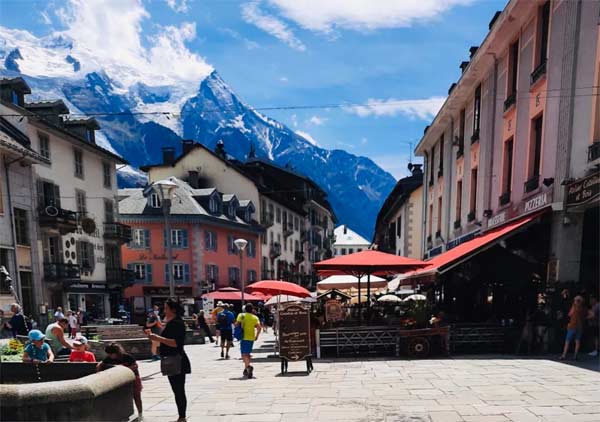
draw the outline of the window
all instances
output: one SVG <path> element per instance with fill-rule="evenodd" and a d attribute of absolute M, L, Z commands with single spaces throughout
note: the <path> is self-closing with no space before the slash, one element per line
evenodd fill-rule
<path fill-rule="evenodd" d="M 208 250 L 217 251 L 217 235 L 215 232 L 209 231 L 205 231 L 205 249 Z"/>
<path fill-rule="evenodd" d="M 0 248 L 0 266 L 4 266 L 8 270 L 10 271 L 9 258 L 9 251 L 6 249 Z M 0 293 L 7 294 L 11 293 L 10 287 L 10 283 L 6 277 L 0 276 Z"/>
<path fill-rule="evenodd" d="M 547 59 L 548 36 L 549 32 L 550 10 L 550 1 L 547 1 L 544 5 L 540 6 L 538 14 L 538 32 L 537 34 L 539 41 L 537 44 L 538 48 L 536 52 L 536 68 L 541 65 L 545 64 Z"/>
<path fill-rule="evenodd" d="M 438 177 L 439 177 L 443 176 L 444 158 L 444 135 L 443 133 L 440 139 L 440 155 L 439 160 Z"/>
<path fill-rule="evenodd" d="M 474 102 L 473 123 L 473 134 L 471 140 L 473 143 L 479 139 L 480 125 L 481 98 L 481 84 L 475 90 Z"/>
<path fill-rule="evenodd" d="M 459 121 L 458 150 L 457 154 L 457 158 L 463 155 L 464 149 L 465 128 L 466 116 L 466 111 L 467 110 L 463 109 L 460 112 Z"/>
<path fill-rule="evenodd" d="M 87 212 L 87 202 L 86 195 L 85 191 L 77 190 L 75 191 L 76 197 L 76 202 L 77 212 L 81 215 L 79 216 L 84 216 Z"/>
<path fill-rule="evenodd" d="M 11 93 L 11 102 L 15 105 L 19 105 L 19 96 L 17 92 L 18 91 L 12 90 Z"/>
<path fill-rule="evenodd" d="M 255 270 L 248 270 L 247 275 L 247 284 L 257 281 L 257 274 Z"/>
<path fill-rule="evenodd" d="M 209 264 L 210 265 L 206 265 L 206 280 L 212 283 L 218 283 L 219 275 L 219 268 L 217 265 Z"/>
<path fill-rule="evenodd" d="M 434 181 L 435 155 L 435 148 L 432 148 L 429 162 L 428 162 L 430 173 L 429 185 L 432 186 Z"/>
<path fill-rule="evenodd" d="M 281 210 L 278 206 L 276 209 L 276 221 L 277 223 L 281 223 Z"/>
<path fill-rule="evenodd" d="M 78 261 L 79 265 L 82 270 L 90 272 L 94 271 L 95 262 L 94 253 L 94 246 L 92 243 L 85 241 L 78 241 L 76 242 Z"/>
<path fill-rule="evenodd" d="M 48 159 L 50 159 L 50 152 L 49 137 L 48 135 L 44 133 L 38 132 L 39 144 L 39 151 L 42 156 Z"/>
<path fill-rule="evenodd" d="M 111 167 L 112 167 L 109 163 L 103 162 L 103 184 L 105 188 L 111 188 L 112 186 L 112 171 Z"/>
<path fill-rule="evenodd" d="M 543 120 L 543 114 L 532 120 L 532 136 L 529 153 L 529 163 L 530 161 L 529 178 L 532 179 L 537 177 L 540 175 L 541 155 L 542 142 Z"/>
<path fill-rule="evenodd" d="M 57 208 L 61 208 L 60 195 L 60 191 L 59 186 L 49 182 L 38 180 L 37 185 L 38 200 L 40 207 L 44 208 L 48 206 L 53 206 Z"/>
<path fill-rule="evenodd" d="M 171 246 L 175 248 L 188 248 L 188 231 L 184 229 L 171 229 Z M 163 231 L 164 237 L 164 245 L 165 249 L 168 246 L 166 242 L 167 240 L 167 234 L 166 230 Z"/>
<path fill-rule="evenodd" d="M 353 254 L 354 253 L 354 249 L 353 248 L 349 248 L 348 250 L 348 254 Z"/>
<path fill-rule="evenodd" d="M 104 221 L 107 223 L 113 223 L 114 221 L 114 203 L 112 200 L 108 199 L 104 199 Z"/>
<path fill-rule="evenodd" d="M 209 211 L 214 214 L 218 213 L 219 207 L 218 199 L 213 195 L 210 199 L 209 202 Z"/>
<path fill-rule="evenodd" d="M 148 229 L 134 228 L 132 231 L 132 239 L 130 243 L 129 242 L 129 247 L 133 249 L 150 249 L 150 232 Z"/>
<path fill-rule="evenodd" d="M 512 177 L 513 155 L 513 137 L 504 143 L 504 151 L 503 188 L 502 194 L 510 194 L 512 185 Z"/>
<path fill-rule="evenodd" d="M 508 77 L 507 96 L 507 100 L 516 95 L 518 78 L 518 71 L 519 49 L 519 40 L 518 40 L 510 46 L 509 50 Z M 506 104 L 504 108 L 508 108 Z"/>
<path fill-rule="evenodd" d="M 145 263 L 134 263 L 127 265 L 128 269 L 134 271 L 135 277 L 136 282 L 152 282 L 152 265 Z"/>
<path fill-rule="evenodd" d="M 294 251 L 297 252 L 299 251 L 299 242 L 300 241 L 296 240 L 294 242 L 294 249 L 295 247 Z"/>
<path fill-rule="evenodd" d="M 362 248 L 358 248 L 357 251 L 357 252 L 361 252 L 363 249 Z"/>
<path fill-rule="evenodd" d="M 237 254 L 237 248 L 235 244 L 235 237 L 232 235 L 228 235 L 228 254 Z"/>
<path fill-rule="evenodd" d="M 401 216 L 399 216 L 396 221 L 396 228 L 397 232 L 396 234 L 400 239 L 402 232 L 402 220 Z"/>
<path fill-rule="evenodd" d="M 232 285 L 238 285 L 238 284 L 240 280 L 240 272 L 239 268 L 235 267 L 229 267 L 228 270 L 229 280 Z"/>
<path fill-rule="evenodd" d="M 229 203 L 227 213 L 228 211 L 228 217 L 231 218 L 235 218 L 236 212 L 236 206 L 233 200 Z"/>
<path fill-rule="evenodd" d="M 91 143 L 92 143 L 94 138 L 93 137 L 93 131 L 89 129 L 87 130 L 86 131 L 86 140 Z"/>
<path fill-rule="evenodd" d="M 14 218 L 16 237 L 16 241 L 18 245 L 23 245 L 28 246 L 32 243 L 30 241 L 29 230 L 29 224 L 28 220 L 27 211 L 19 208 L 14 208 Z"/>
<path fill-rule="evenodd" d="M 267 234 L 265 233 L 263 233 L 259 236 L 261 236 L 261 240 L 263 245 L 267 245 Z"/>
<path fill-rule="evenodd" d="M 153 208 L 160 208 L 161 206 L 161 201 L 159 195 L 156 193 L 151 193 L 151 194 L 149 197 L 149 205 Z"/>
<path fill-rule="evenodd" d="M 437 232 L 441 232 L 442 220 L 442 210 L 443 212 L 442 205 L 442 196 L 438 197 L 438 202 L 437 221 Z"/>
<path fill-rule="evenodd" d="M 74 172 L 75 176 L 79 178 L 83 178 L 84 176 L 83 159 L 83 152 L 79 149 L 74 149 Z"/>
<path fill-rule="evenodd" d="M 341 254 L 344 255 L 346 255 L 347 251 L 346 252 L 346 248 L 342 248 L 341 250 Z"/>
<path fill-rule="evenodd" d="M 477 182 L 478 170 L 479 169 L 475 168 L 471 170 L 470 191 L 471 192 L 470 197 L 470 213 L 473 214 L 473 220 L 474 218 L 474 214 L 476 213 L 477 193 Z"/>
<path fill-rule="evenodd" d="M 455 211 L 456 217 L 455 221 L 460 222 L 462 213 L 462 190 L 463 188 L 462 183 L 463 185 L 462 180 L 458 180 L 457 182 L 456 197 L 456 206 Z"/>
<path fill-rule="evenodd" d="M 428 236 L 431 237 L 432 233 L 432 229 L 433 211 L 433 204 L 430 204 L 429 207 L 429 212 L 428 217 L 429 215 L 428 222 Z"/>
<path fill-rule="evenodd" d="M 256 241 L 251 239 L 247 241 L 249 242 L 248 243 L 246 249 L 248 257 L 253 258 L 256 256 Z"/>
<path fill-rule="evenodd" d="M 272 203 L 269 203 L 268 208 L 269 218 L 271 223 L 273 222 L 274 214 L 274 207 Z"/>
<path fill-rule="evenodd" d="M 299 226 L 300 226 L 299 222 L 299 218 L 298 217 L 294 217 L 294 230 L 297 231 L 299 230 Z"/>
<path fill-rule="evenodd" d="M 282 219 L 282 223 L 284 227 L 284 230 L 287 229 L 288 215 L 286 210 L 283 211 Z"/>
<path fill-rule="evenodd" d="M 176 283 L 190 284 L 189 264 L 178 263 L 174 263 L 172 271 L 173 279 Z M 170 280 L 169 264 L 165 264 L 165 282 L 169 282 Z"/>

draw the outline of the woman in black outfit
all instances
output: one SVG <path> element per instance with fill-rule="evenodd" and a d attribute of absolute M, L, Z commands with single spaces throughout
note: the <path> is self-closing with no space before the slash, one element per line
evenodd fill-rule
<path fill-rule="evenodd" d="M 171 387 L 174 394 L 179 416 L 177 422 L 182 422 L 186 420 L 186 415 L 187 399 L 185 393 L 185 375 L 191 373 L 191 367 L 190 362 L 184 350 L 184 344 L 186 328 L 185 324 L 181 316 L 183 313 L 183 308 L 176 299 L 170 298 L 165 303 L 164 309 L 165 315 L 165 325 L 161 335 L 149 333 L 149 339 L 160 343 L 160 356 L 164 357 L 178 354 L 182 356 L 181 365 L 181 373 L 174 375 L 168 376 Z"/>

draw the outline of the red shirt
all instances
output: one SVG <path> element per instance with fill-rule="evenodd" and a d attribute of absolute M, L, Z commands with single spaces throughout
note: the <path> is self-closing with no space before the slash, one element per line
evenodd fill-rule
<path fill-rule="evenodd" d="M 69 359 L 70 362 L 96 362 L 95 356 L 92 352 L 86 351 L 81 352 L 83 351 L 72 350 Z"/>

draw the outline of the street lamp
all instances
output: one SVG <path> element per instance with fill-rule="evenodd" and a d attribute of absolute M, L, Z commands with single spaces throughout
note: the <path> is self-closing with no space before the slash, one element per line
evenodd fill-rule
<path fill-rule="evenodd" d="M 234 240 L 234 245 L 235 244 L 239 252 L 240 260 L 240 269 L 241 291 L 241 298 L 242 312 L 244 307 L 244 290 L 245 288 L 243 274 L 243 252 L 247 245 L 248 241 L 242 238 L 237 238 L 239 239 Z"/>
<path fill-rule="evenodd" d="M 154 192 L 159 195 L 162 207 L 167 239 L 166 238 L 168 260 L 169 276 L 169 293 L 170 297 L 175 297 L 175 290 L 173 266 L 172 243 L 169 216 L 170 216 L 171 202 L 174 191 L 179 185 L 168 179 L 164 179 L 153 183 L 151 186 Z"/>

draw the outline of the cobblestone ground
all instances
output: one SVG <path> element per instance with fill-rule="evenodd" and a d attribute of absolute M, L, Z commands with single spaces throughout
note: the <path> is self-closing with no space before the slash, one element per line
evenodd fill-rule
<path fill-rule="evenodd" d="M 589 361 L 587 369 L 546 359 L 513 359 L 509 357 L 470 357 L 428 360 L 392 360 L 380 359 L 358 360 L 319 360 L 314 362 L 314 372 L 307 376 L 299 371 L 306 369 L 303 362 L 289 364 L 289 375 L 281 377 L 279 361 L 267 359 L 274 338 L 268 334 L 259 344 L 255 354 L 255 380 L 242 380 L 242 363 L 239 359 L 239 347 L 232 348 L 232 360 L 221 360 L 218 348 L 211 344 L 187 346 L 186 350 L 192 362 L 192 373 L 187 379 L 188 421 L 255 421 L 259 422 L 282 421 L 447 421 L 474 421 L 481 422 L 504 421 L 526 422 L 533 421 L 600 421 L 600 375 L 597 364 Z M 177 415 L 174 399 L 167 380 L 160 375 L 158 362 L 140 362 L 143 384 L 144 421 L 174 421 Z"/>

